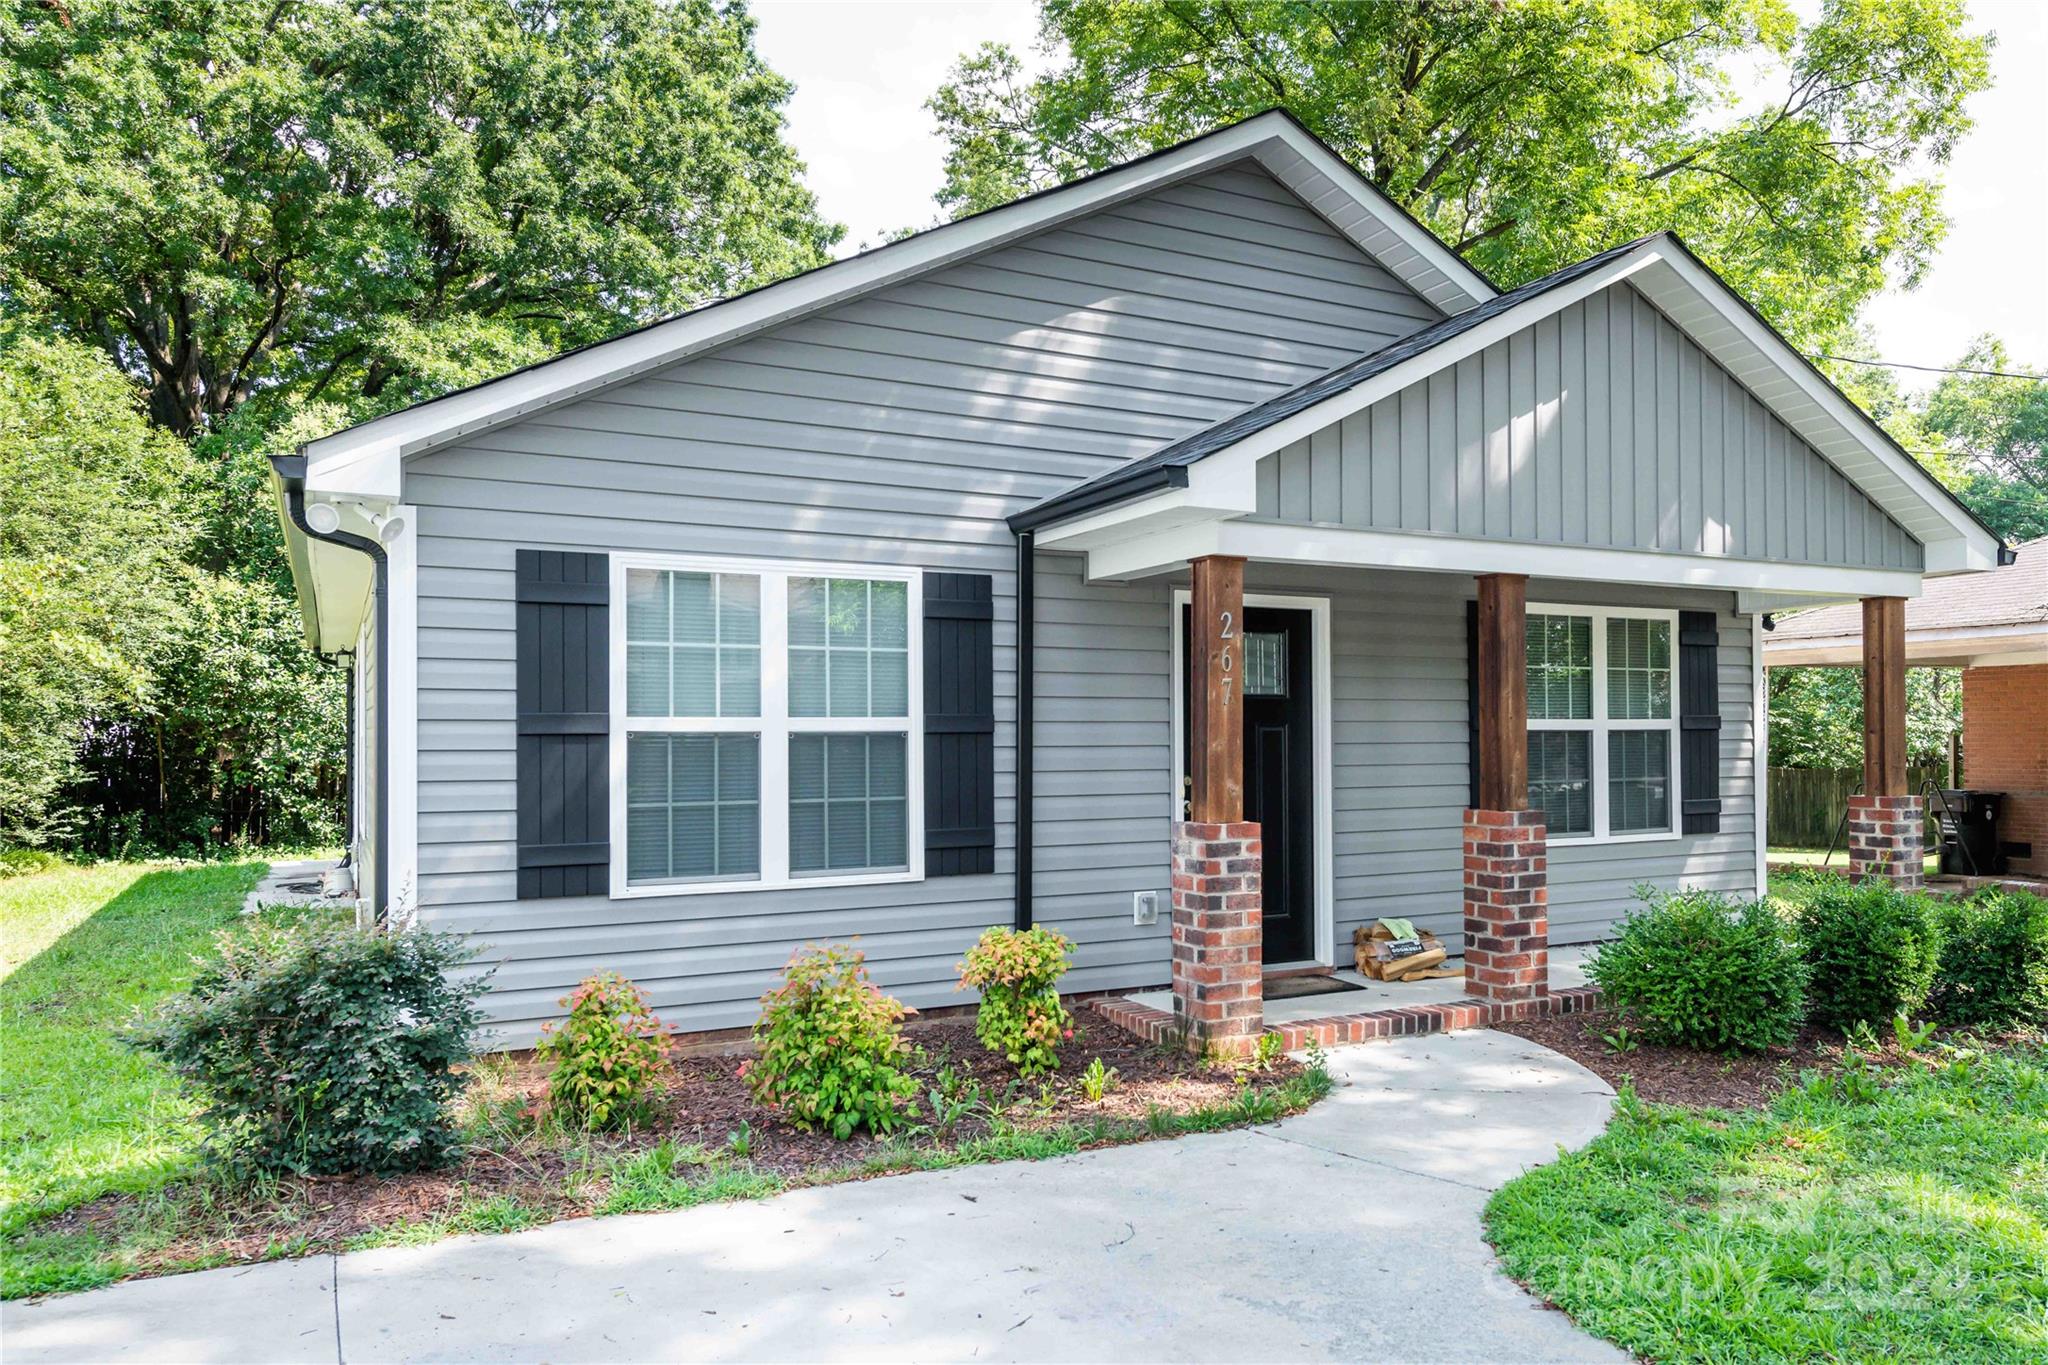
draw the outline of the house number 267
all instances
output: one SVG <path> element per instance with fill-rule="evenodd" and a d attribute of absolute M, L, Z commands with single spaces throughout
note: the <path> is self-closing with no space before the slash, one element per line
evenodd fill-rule
<path fill-rule="evenodd" d="M 1230 703 L 1234 664 L 1234 650 L 1229 642 L 1235 638 L 1235 625 L 1232 612 L 1224 609 L 1220 614 L 1220 638 L 1224 643 L 1219 653 L 1219 684 L 1222 704 L 1227 707 Z"/>

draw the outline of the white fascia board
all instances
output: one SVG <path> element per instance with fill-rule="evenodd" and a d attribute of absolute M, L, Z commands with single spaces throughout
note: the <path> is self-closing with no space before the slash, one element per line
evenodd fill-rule
<path fill-rule="evenodd" d="M 1309 167 L 1371 212 L 1377 221 L 1415 255 L 1444 275 L 1462 296 L 1465 308 L 1495 297 L 1497 292 L 1444 242 L 1403 212 L 1375 212 L 1380 194 L 1352 165 L 1284 118 L 1282 132 L 1276 141 Z M 1290 184 L 1298 178 L 1293 169 L 1263 149 L 1257 157 L 1277 177 Z M 1454 314 L 1464 308 L 1446 309 Z"/>
<path fill-rule="evenodd" d="M 1042 548 L 1076 552 L 1123 542 L 1145 534 L 1204 522 L 1246 516 L 1256 511 L 1256 476 L 1252 462 L 1212 459 L 1187 467 L 1187 485 L 1160 490 L 1039 530 L 1036 542 Z"/>
<path fill-rule="evenodd" d="M 1929 576 L 1997 568 L 1999 542 L 1947 496 L 1929 472 L 1895 446 L 1867 415 L 1826 382 L 1723 284 L 1682 253 L 1671 252 L 1662 263 L 1746 343 L 1769 362 L 1841 431 L 1852 439 L 1899 482 L 1896 488 L 1883 486 L 1844 470 L 1845 476 L 1890 515 L 1904 523 L 1922 519 L 1910 514 L 1930 510 L 1951 533 L 1944 536 L 1919 536 L 1925 548 L 1925 571 Z M 1826 444 L 1827 433 L 1814 433 L 1810 422 L 1776 404 L 1768 405 L 1817 447 Z M 1722 364 L 1730 363 L 1722 348 L 1687 328 L 1688 334 Z M 1900 504 L 1901 493 L 1914 499 L 1911 507 Z"/>
<path fill-rule="evenodd" d="M 1515 573 L 1544 579 L 1724 590 L 1788 589 L 1835 595 L 1914 597 L 1920 592 L 1920 576 L 1914 571 L 1860 569 L 1447 536 L 1236 520 L 1214 522 L 1162 531 L 1088 551 L 1088 579 L 1095 581 L 1141 578 L 1177 569 L 1193 558 L 1211 554 L 1235 555 L 1262 562 L 1288 562 L 1341 567 L 1371 567 L 1460 574 Z"/>
<path fill-rule="evenodd" d="M 403 459 L 555 405 L 603 390 L 763 329 L 989 251 L 1226 164 L 1250 158 L 1277 165 L 1292 159 L 1322 168 L 1376 221 L 1408 241 L 1420 230 L 1382 203 L 1376 191 L 1285 116 L 1273 112 L 1118 169 L 920 234 L 586 348 L 482 385 L 407 408 L 306 444 L 308 491 L 396 501 Z M 1493 293 L 1444 247 L 1416 240 L 1416 251 L 1467 288 Z"/>
<path fill-rule="evenodd" d="M 1744 615 L 1784 612 L 1822 606 L 1836 605 L 1856 599 L 1837 594 L 1821 595 L 1810 593 L 1792 593 L 1772 591 L 1742 591 L 1737 594 L 1736 613 Z"/>

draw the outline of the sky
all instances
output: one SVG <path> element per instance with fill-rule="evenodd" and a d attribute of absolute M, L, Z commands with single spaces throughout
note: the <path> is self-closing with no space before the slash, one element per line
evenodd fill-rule
<path fill-rule="evenodd" d="M 789 109 L 790 133 L 824 213 L 849 227 L 842 252 L 880 243 L 897 228 L 930 226 L 936 219 L 944 148 L 925 104 L 959 56 L 987 40 L 1004 41 L 1026 55 L 1036 36 L 1036 7 L 1024 0 L 754 0 L 760 52 L 797 87 Z M 1941 172 L 1952 229 L 1917 291 L 1888 291 L 1867 309 L 1879 358 L 1935 366 L 1950 364 L 1979 333 L 2000 334 L 2023 369 L 2048 370 L 2048 5 L 2036 0 L 1974 0 L 1974 26 L 1999 34 L 1993 57 L 1994 85 L 1969 106 L 1977 125 Z M 1900 373 L 1905 388 L 1922 388 L 1933 376 Z M 1813 0 L 1794 0 L 1801 10 L 1814 8 Z"/>

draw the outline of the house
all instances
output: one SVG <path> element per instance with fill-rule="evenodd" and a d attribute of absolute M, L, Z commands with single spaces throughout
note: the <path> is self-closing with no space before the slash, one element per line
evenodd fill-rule
<path fill-rule="evenodd" d="M 1191 1029 L 1234 1046 L 1259 1030 L 1262 969 L 1343 961 L 1354 926 L 1402 915 L 1462 946 L 1471 989 L 1492 1002 L 1541 1007 L 1545 945 L 1600 938 L 1646 882 L 1754 893 L 1764 875 L 1757 781 L 1761 614 L 1814 599 L 1865 598 L 1888 631 L 1925 579 L 1992 568 L 2005 548 L 1669 234 L 1646 237 L 1509 292 L 1497 290 L 1284 113 L 1272 112 L 1108 171 L 310 442 L 276 469 L 307 639 L 356 668 L 355 861 L 374 912 L 472 934 L 498 969 L 488 1007 L 506 1042 L 527 1041 L 579 977 L 603 967 L 633 976 L 679 1029 L 744 1026 L 794 946 L 858 936 L 879 982 L 915 1007 L 952 1003 L 960 952 L 989 924 L 1049 923 L 1075 939 L 1073 991 L 1172 985 Z M 1881 657 L 1874 799 L 1907 801 L 1889 755 L 1903 727 L 1902 668 Z"/>
<path fill-rule="evenodd" d="M 1904 649 L 1907 666 L 1961 668 L 1963 720 L 1961 785 L 2005 794 L 1998 827 L 2012 873 L 2048 877 L 2048 536 L 2018 546 L 2017 560 L 1988 574 L 1932 579 L 1923 594 L 1905 606 Z M 1765 637 L 1765 667 L 1858 664 L 1861 660 L 1859 611 L 1853 604 L 1839 604 L 1775 619 Z"/>

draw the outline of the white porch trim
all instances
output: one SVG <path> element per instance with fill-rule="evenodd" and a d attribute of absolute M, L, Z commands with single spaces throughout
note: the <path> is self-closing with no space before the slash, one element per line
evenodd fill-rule
<path fill-rule="evenodd" d="M 1419 570 L 1462 574 L 1515 573 L 1533 577 L 1682 588 L 1799 590 L 1824 595 L 1917 597 L 1922 579 L 1917 571 L 1793 564 L 1659 552 L 1553 545 L 1408 532 L 1388 532 L 1244 520 L 1212 520 L 1144 533 L 1087 550 L 1089 581 L 1127 581 L 1175 571 L 1202 555 L 1238 555 L 1254 561 Z M 1041 539 L 1044 549 L 1077 548 Z"/>

